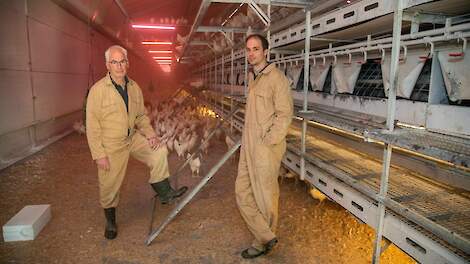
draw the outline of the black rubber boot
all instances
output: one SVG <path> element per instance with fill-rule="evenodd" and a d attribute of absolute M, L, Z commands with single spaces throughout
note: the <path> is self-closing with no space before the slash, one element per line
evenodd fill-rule
<path fill-rule="evenodd" d="M 115 208 L 105 208 L 104 211 L 106 219 L 105 235 L 104 233 L 104 235 L 106 239 L 110 239 L 111 240 L 116 238 L 117 236 L 117 228 L 116 223 Z"/>
<path fill-rule="evenodd" d="M 264 245 L 265 251 L 264 249 L 266 255 L 267 254 L 274 248 L 274 246 L 278 243 L 278 239 L 277 238 L 273 238 L 273 239 L 269 241 L 265 244 Z"/>
<path fill-rule="evenodd" d="M 273 239 L 269 241 L 263 245 L 264 249 L 265 250 L 259 250 L 253 247 L 250 247 L 242 251 L 241 256 L 246 259 L 251 259 L 264 255 L 268 254 L 274 247 L 278 242 L 277 238 L 273 238 Z"/>
<path fill-rule="evenodd" d="M 166 179 L 159 182 L 150 184 L 159 197 L 161 203 L 163 204 L 167 204 L 176 198 L 181 196 L 186 192 L 188 188 L 185 186 L 182 187 L 177 190 L 174 190 L 171 186 L 168 179 Z"/>

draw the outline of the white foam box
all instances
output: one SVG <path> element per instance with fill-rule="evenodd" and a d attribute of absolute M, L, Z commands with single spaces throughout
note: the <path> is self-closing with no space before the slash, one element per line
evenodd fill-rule
<path fill-rule="evenodd" d="M 49 221 L 51 217 L 51 209 L 50 205 L 46 204 L 47 205 L 30 205 L 26 206 L 21 210 L 13 217 L 3 226 L 3 237 L 5 242 L 17 241 L 34 240 L 39 233 L 43 228 Z"/>

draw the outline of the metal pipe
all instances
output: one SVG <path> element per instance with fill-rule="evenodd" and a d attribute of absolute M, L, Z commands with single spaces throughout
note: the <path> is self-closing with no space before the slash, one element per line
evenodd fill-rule
<path fill-rule="evenodd" d="M 32 55 L 31 41 L 30 34 L 30 26 L 29 28 L 30 23 L 25 23 L 26 31 L 27 42 L 28 54 L 28 70 L 30 89 L 31 93 L 32 107 L 32 117 L 33 121 L 31 125 L 27 126 L 29 127 L 28 132 L 31 144 L 34 148 L 36 145 L 36 130 L 34 126 L 38 122 L 37 117 L 36 109 L 37 107 L 35 91 L 35 87 L 33 79 Z M 26 17 L 29 21 L 29 11 L 28 2 L 25 2 Z M 19 130 L 17 127 L 15 130 Z M 5 135 L 10 132 L 6 132 Z"/>
<path fill-rule="evenodd" d="M 311 18 L 311 11 L 307 10 L 306 13 L 306 33 L 305 31 L 306 37 L 304 53 L 304 74 L 303 87 L 304 95 L 303 106 L 303 110 L 305 113 L 308 109 L 308 95 L 309 73 L 309 60 L 310 44 L 311 24 L 310 26 Z M 301 151 L 302 153 L 300 163 L 300 172 L 301 170 L 300 178 L 302 181 L 305 180 L 305 171 L 306 173 L 305 164 L 305 158 L 304 158 L 306 151 L 306 140 L 307 124 L 308 120 L 305 118 L 303 118 L 302 123 L 301 146 Z"/>
<path fill-rule="evenodd" d="M 394 13 L 393 38 L 392 43 L 391 66 L 390 71 L 390 86 L 388 91 L 387 110 L 387 127 L 389 132 L 393 132 L 394 128 L 394 121 L 396 109 L 396 93 L 398 82 L 398 69 L 399 65 L 400 43 L 401 32 L 402 26 L 403 6 L 402 0 L 398 0 L 396 10 Z M 391 157 L 393 146 L 390 144 L 385 144 L 385 147 L 383 157 L 383 163 L 380 187 L 380 192 L 378 196 L 378 217 L 376 231 L 375 243 L 372 263 L 377 264 L 380 262 L 381 248 L 381 243 L 382 239 L 385 214 L 385 206 L 384 201 L 387 196 Z"/>
<path fill-rule="evenodd" d="M 168 216 L 163 222 L 157 229 L 157 230 L 150 235 L 145 242 L 148 247 L 152 242 L 163 230 L 177 215 L 194 197 L 208 182 L 220 168 L 238 149 L 241 145 L 241 140 L 240 140 L 215 164 L 215 165 L 203 179 L 185 196 L 180 203 L 178 203 L 176 207 L 172 210 Z"/>
<path fill-rule="evenodd" d="M 188 44 L 190 43 L 193 36 L 203 19 L 205 15 L 205 14 L 209 7 L 211 3 L 211 0 L 202 0 L 202 1 L 197 14 L 195 18 L 194 22 L 188 35 L 186 44 L 184 44 L 182 52 L 180 58 L 184 57 Z"/>
<path fill-rule="evenodd" d="M 225 91 L 224 79 L 225 69 L 224 65 L 225 66 L 224 56 L 222 56 L 221 61 L 221 81 L 220 83 L 221 87 L 221 91 L 223 95 Z"/>
<path fill-rule="evenodd" d="M 233 111 L 233 95 L 234 77 L 234 50 L 232 45 L 231 52 L 231 63 L 230 68 L 231 66 L 230 73 L 230 111 Z M 233 133 L 233 117 L 231 117 L 230 120 L 230 132 Z M 231 36 L 232 41 L 234 41 L 234 34 L 232 31 Z"/>
<path fill-rule="evenodd" d="M 217 59 L 215 56 L 214 61 L 214 90 L 217 90 Z"/>
<path fill-rule="evenodd" d="M 401 40 L 406 46 L 424 44 L 430 41 L 434 42 L 441 41 L 446 41 L 463 37 L 469 37 L 469 33 L 465 32 L 453 35 L 444 35 L 445 32 L 459 32 L 465 30 L 470 30 L 470 23 L 449 27 L 447 31 L 443 29 L 430 30 L 421 32 L 417 35 L 412 36 L 411 34 L 401 36 Z M 393 38 L 386 38 L 367 42 L 363 42 L 347 45 L 337 47 L 330 49 L 324 49 L 311 52 L 311 56 L 319 56 L 325 53 L 334 52 L 339 55 L 343 55 L 349 52 L 363 52 L 362 48 L 367 51 L 376 50 L 383 48 L 390 48 Z M 301 60 L 303 55 L 299 54 L 294 55 L 286 56 L 280 59 L 274 61 L 296 60 L 294 59 Z M 433 34 L 435 37 L 431 37 Z M 441 35 L 439 36 L 435 36 L 435 35 Z"/>
<path fill-rule="evenodd" d="M 267 9 L 267 14 L 269 21 L 268 19 L 267 30 L 268 28 L 267 35 L 268 45 L 267 60 L 268 61 L 270 60 L 271 44 L 270 38 L 271 34 L 270 26 L 271 24 L 271 4 L 268 4 Z"/>
<path fill-rule="evenodd" d="M 245 98 L 247 97 L 248 79 L 248 66 L 247 53 L 245 48 L 245 54 L 244 59 L 245 63 L 244 66 L 244 94 Z M 248 36 L 245 33 L 246 37 Z"/>
<path fill-rule="evenodd" d="M 378 43 L 377 45 L 369 47 L 361 47 L 351 50 L 346 49 L 342 51 L 342 48 L 338 49 L 333 49 L 333 51 L 340 50 L 334 53 L 337 55 L 347 55 L 350 53 L 379 50 L 382 53 L 384 50 L 392 47 L 392 44 L 387 44 L 383 45 Z M 442 36 L 431 38 L 422 39 L 407 41 L 402 41 L 406 46 L 419 45 L 426 44 L 430 42 L 436 42 L 443 41 L 456 40 L 460 38 L 456 35 L 451 35 L 447 37 Z M 293 55 L 291 56 L 287 56 L 278 60 L 272 62 L 286 62 L 299 61 L 303 59 L 302 55 Z M 311 53 L 310 58 L 323 57 L 328 56 L 332 56 L 332 54 L 329 54 L 329 50 L 322 50 L 316 51 Z M 462 33 L 462 37 L 470 37 L 470 32 Z"/>

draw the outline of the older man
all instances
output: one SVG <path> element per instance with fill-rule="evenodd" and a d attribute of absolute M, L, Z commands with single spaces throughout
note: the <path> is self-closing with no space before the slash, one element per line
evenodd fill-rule
<path fill-rule="evenodd" d="M 286 149 L 285 137 L 293 115 L 293 102 L 290 92 L 289 83 L 285 75 L 272 64 L 267 63 L 268 42 L 263 36 L 254 34 L 247 37 L 246 42 L 246 51 L 249 63 L 253 66 L 253 74 L 249 81 L 249 92 L 246 104 L 245 118 L 237 177 L 235 187 L 237 203 L 242 216 L 251 232 L 255 238 L 251 246 L 241 252 L 242 258 L 253 258 L 269 253 L 278 241 L 275 233 L 278 220 L 278 208 L 279 190 L 278 177 L 281 161 Z"/>
<path fill-rule="evenodd" d="M 119 201 L 120 188 L 126 172 L 129 155 L 146 164 L 150 169 L 150 177 L 149 182 L 160 198 L 161 203 L 165 204 L 182 195 L 187 190 L 187 186 L 176 190 L 171 187 L 168 180 L 169 174 L 167 158 L 168 153 L 166 147 L 160 146 L 149 119 L 145 114 L 144 102 L 142 92 L 137 83 L 127 77 L 127 71 L 129 67 L 126 50 L 119 46 L 111 46 L 105 53 L 106 66 L 108 70 L 106 76 L 93 85 L 90 89 L 86 106 L 86 131 L 88 142 L 93 159 L 97 163 L 101 205 L 104 209 L 106 220 L 105 235 L 106 239 L 114 239 L 117 235 L 117 231 L 115 211 Z"/>

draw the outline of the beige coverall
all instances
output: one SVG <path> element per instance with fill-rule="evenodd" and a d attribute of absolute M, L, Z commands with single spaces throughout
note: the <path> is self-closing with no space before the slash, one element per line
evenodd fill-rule
<path fill-rule="evenodd" d="M 136 82 L 130 79 L 127 86 L 128 94 L 128 113 L 123 99 L 114 86 L 108 74 L 92 86 L 87 99 L 86 114 L 86 131 L 88 142 L 93 160 L 108 157 L 110 164 L 110 171 L 98 169 L 100 196 L 100 202 L 103 208 L 117 207 L 119 200 L 119 191 L 126 172 L 129 155 L 146 164 L 150 169 L 150 183 L 159 182 L 169 177 L 167 157 L 168 151 L 163 146 L 155 150 L 151 148 L 146 138 L 156 136 L 149 119 L 145 114 L 145 110 L 142 92 Z"/>
<path fill-rule="evenodd" d="M 260 250 L 264 250 L 263 245 L 275 237 L 278 219 L 278 210 L 279 190 L 278 177 L 281 160 L 286 150 L 286 143 L 285 139 L 293 114 L 293 102 L 290 91 L 288 80 L 283 73 L 271 64 L 260 73 L 254 81 L 252 77 L 249 81 L 249 92 L 245 112 L 245 123 L 243 131 L 237 180 L 235 184 L 236 198 L 241 214 L 255 238 L 252 246 Z"/>

